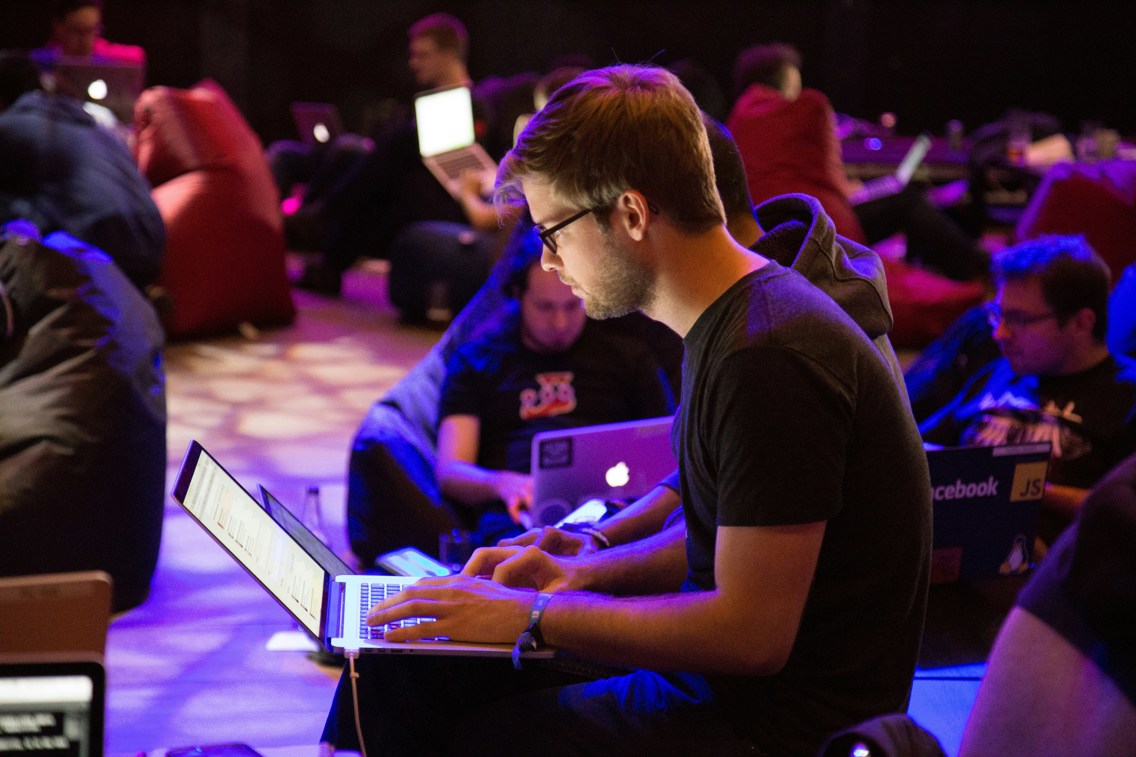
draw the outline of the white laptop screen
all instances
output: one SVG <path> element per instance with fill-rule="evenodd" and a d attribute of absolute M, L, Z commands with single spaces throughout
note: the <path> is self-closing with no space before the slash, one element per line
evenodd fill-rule
<path fill-rule="evenodd" d="M 204 450 L 200 450 L 182 504 L 206 529 L 219 542 L 318 639 L 322 634 L 320 616 L 327 575 L 319 563 L 306 553 L 239 484 L 220 467 Z"/>
<path fill-rule="evenodd" d="M 917 138 L 897 168 L 896 177 L 905 185 L 910 181 L 916 171 L 922 163 L 931 145 L 931 138 L 925 134 L 921 134 Z"/>
<path fill-rule="evenodd" d="M 105 673 L 98 663 L 82 661 L 44 661 L 34 663 L 0 664 L 0 755 L 18 754 L 73 755 L 77 757 L 95 757 L 103 754 L 105 703 Z"/>
<path fill-rule="evenodd" d="M 414 100 L 420 153 L 425 158 L 471 145 L 475 140 L 474 123 L 471 93 L 468 87 L 456 87 L 420 95 Z"/>

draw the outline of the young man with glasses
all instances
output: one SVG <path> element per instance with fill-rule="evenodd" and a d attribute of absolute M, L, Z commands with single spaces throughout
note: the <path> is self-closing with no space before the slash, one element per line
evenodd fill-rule
<path fill-rule="evenodd" d="M 941 445 L 997 445 L 1039 441 L 1051 441 L 1053 449 L 1044 507 L 1055 519 L 1045 527 L 1047 538 L 1071 519 L 1089 489 L 1105 473 L 1136 450 L 1136 379 L 1111 356 L 1105 341 L 1110 270 L 1082 237 L 1052 237 L 1025 242 L 1000 252 L 992 262 L 997 295 L 986 311 L 1002 356 L 979 372 L 952 401 L 922 422 L 921 433 L 926 442 Z"/>
<path fill-rule="evenodd" d="M 606 318 L 639 309 L 684 337 L 683 395 L 674 430 L 687 542 L 649 539 L 568 561 L 531 547 L 479 549 L 460 577 L 423 581 L 371 610 L 369 623 L 426 615 L 436 620 L 386 634 L 393 641 L 432 636 L 515 643 L 520 650 L 548 645 L 628 672 L 592 680 L 578 672 L 527 664 L 518 673 L 499 663 L 366 658 L 363 725 L 369 754 L 411 746 L 435 753 L 645 754 L 815 754 L 828 733 L 907 705 L 924 618 L 930 562 L 930 483 L 917 430 L 890 369 L 861 328 L 817 287 L 772 260 L 786 243 L 774 231 L 751 252 L 730 237 L 716 188 L 705 128 L 694 100 L 673 75 L 659 68 L 621 66 L 585 73 L 559 89 L 527 127 L 498 174 L 498 201 L 523 200 L 547 240 L 543 262 L 580 296 L 589 315 Z M 380 693 L 405 684 L 415 689 L 406 706 Z M 349 712 L 350 693 L 341 682 L 339 713 Z M 821 236 L 834 233 L 824 215 L 815 221 Z M 336 721 L 343 737 L 353 721 L 346 713 Z"/>

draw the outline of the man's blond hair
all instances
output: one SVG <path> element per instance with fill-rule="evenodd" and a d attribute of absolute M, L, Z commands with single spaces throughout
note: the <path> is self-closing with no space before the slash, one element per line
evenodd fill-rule
<path fill-rule="evenodd" d="M 700 111 L 690 94 L 672 73 L 657 67 L 624 65 L 585 72 L 558 89 L 541 111 L 531 120 L 500 166 L 495 201 L 505 205 L 523 202 L 522 179 L 550 184 L 558 198 L 570 205 L 599 210 L 612 208 L 623 191 L 638 190 L 684 233 L 698 234 L 724 222 L 724 213 L 716 188 L 711 154 Z M 599 221 L 606 223 L 606 215 L 598 214 Z"/>

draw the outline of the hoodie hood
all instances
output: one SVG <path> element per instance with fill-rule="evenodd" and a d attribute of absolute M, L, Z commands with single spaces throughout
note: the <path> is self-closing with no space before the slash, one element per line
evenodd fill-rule
<path fill-rule="evenodd" d="M 818 201 L 808 195 L 791 194 L 769 200 L 756 207 L 755 214 L 758 222 L 765 233 L 780 240 L 773 249 L 796 250 L 794 259 L 776 261 L 799 272 L 838 303 L 861 327 L 870 338 L 886 335 L 894 324 L 888 299 L 885 273 L 881 259 L 874 251 L 836 234 L 834 225 Z"/>
<path fill-rule="evenodd" d="M 873 342 L 891 369 L 902 389 L 904 385 L 901 369 L 888 336 L 894 322 L 888 297 L 885 271 L 880 257 L 871 249 L 836 234 L 835 227 L 818 200 L 805 194 L 790 194 L 768 200 L 754 208 L 758 223 L 770 241 L 777 240 L 777 244 L 761 245 L 760 252 L 795 251 L 791 260 L 774 258 L 779 264 L 797 271 L 832 298 L 863 330 Z"/>

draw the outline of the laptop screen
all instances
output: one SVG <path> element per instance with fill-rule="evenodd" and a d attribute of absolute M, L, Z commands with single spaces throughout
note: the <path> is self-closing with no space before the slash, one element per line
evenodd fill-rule
<path fill-rule="evenodd" d="M 317 639 L 322 637 L 321 619 L 328 576 L 318 562 L 279 526 L 265 509 L 197 443 L 193 442 L 188 451 L 172 495 L 217 541 Z"/>
<path fill-rule="evenodd" d="M 422 156 L 429 157 L 468 146 L 475 141 L 475 135 L 471 93 L 468 87 L 455 87 L 417 95 L 415 102 L 415 111 L 420 152 Z"/>
<path fill-rule="evenodd" d="M 55 61 L 52 72 L 58 90 L 80 100 L 104 106 L 112 111 L 120 122 L 132 123 L 134 105 L 143 88 L 145 76 L 145 65 L 140 63 L 97 60 L 91 58 L 62 56 Z"/>
<path fill-rule="evenodd" d="M 42 661 L 33 663 L 0 663 L 0 755 L 32 754 L 49 756 L 100 757 L 103 753 L 105 705 L 105 673 L 100 663 L 81 661 Z"/>
<path fill-rule="evenodd" d="M 909 182 L 925 158 L 931 146 L 931 138 L 925 134 L 920 134 L 896 169 L 896 177 L 905 185 Z"/>

